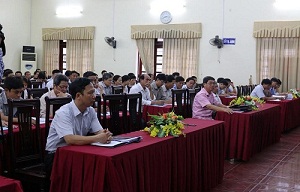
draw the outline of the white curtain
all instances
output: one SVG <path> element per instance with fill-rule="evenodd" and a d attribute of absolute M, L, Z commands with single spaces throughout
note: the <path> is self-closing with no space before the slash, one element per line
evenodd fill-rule
<path fill-rule="evenodd" d="M 68 69 L 73 70 L 75 70 L 81 74 L 82 74 L 87 71 L 92 71 L 93 69 L 93 57 L 94 59 L 93 50 L 93 40 L 67 40 L 67 63 Z"/>
<path fill-rule="evenodd" d="M 154 49 L 155 39 L 136 39 L 136 41 L 139 52 L 142 62 L 143 65 L 145 69 L 146 73 L 153 73 L 154 71 Z"/>
<path fill-rule="evenodd" d="M 258 82 L 265 78 L 270 78 L 274 77 L 278 78 L 282 81 L 281 90 L 285 92 L 292 88 L 300 88 L 300 60 L 299 62 L 300 54 L 300 38 L 257 38 L 256 59 L 256 64 L 257 76 Z"/>
<path fill-rule="evenodd" d="M 162 69 L 163 73 L 167 74 L 171 74 L 174 72 L 180 72 L 181 76 L 187 78 L 193 75 L 197 76 L 198 69 L 199 53 L 199 38 L 194 38 L 192 39 L 164 39 L 163 46 L 163 62 Z"/>
<path fill-rule="evenodd" d="M 43 44 L 44 48 L 43 47 L 44 53 L 44 70 L 47 71 L 47 74 L 51 74 L 52 72 L 52 70 L 60 68 L 59 67 L 59 41 L 57 40 L 48 40 L 43 42 L 45 43 Z"/>

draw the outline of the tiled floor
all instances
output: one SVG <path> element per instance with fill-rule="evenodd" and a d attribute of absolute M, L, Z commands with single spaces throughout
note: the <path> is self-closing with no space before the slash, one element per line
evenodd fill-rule
<path fill-rule="evenodd" d="M 288 133 L 282 135 L 280 142 L 267 148 L 260 153 L 255 155 L 247 162 L 236 162 L 232 165 L 229 161 L 225 161 L 224 174 L 224 178 L 222 183 L 211 191 L 216 192 L 246 192 L 250 191 L 252 192 L 256 191 L 287 192 L 300 192 L 300 127 L 296 128 Z"/>

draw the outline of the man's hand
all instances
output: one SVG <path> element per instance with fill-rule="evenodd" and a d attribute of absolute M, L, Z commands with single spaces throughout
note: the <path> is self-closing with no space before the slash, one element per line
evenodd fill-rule
<path fill-rule="evenodd" d="M 100 134 L 97 134 L 99 140 L 97 140 L 101 143 L 110 143 L 112 139 L 112 133 L 107 129 L 103 129 Z"/>
<path fill-rule="evenodd" d="M 230 108 L 221 108 L 224 110 L 221 110 L 227 113 L 230 114 L 234 113 L 232 112 L 234 111 Z"/>

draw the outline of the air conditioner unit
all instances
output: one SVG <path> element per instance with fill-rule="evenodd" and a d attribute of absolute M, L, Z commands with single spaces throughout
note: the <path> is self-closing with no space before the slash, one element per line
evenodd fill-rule
<path fill-rule="evenodd" d="M 27 71 L 30 71 L 32 75 L 33 74 L 37 67 L 37 54 L 35 53 L 28 53 L 22 52 L 21 55 L 21 66 L 20 68 L 22 72 L 23 73 Z"/>

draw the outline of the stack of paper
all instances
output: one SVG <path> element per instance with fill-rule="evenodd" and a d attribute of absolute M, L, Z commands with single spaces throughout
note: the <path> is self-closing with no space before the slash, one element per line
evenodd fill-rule
<path fill-rule="evenodd" d="M 135 142 L 139 142 L 143 139 L 142 138 L 141 136 L 133 137 L 128 137 L 117 136 L 113 137 L 112 141 L 109 143 L 104 144 L 99 142 L 90 144 L 92 145 L 104 147 L 114 147 L 122 145 L 129 144 Z"/>

